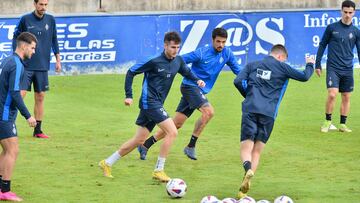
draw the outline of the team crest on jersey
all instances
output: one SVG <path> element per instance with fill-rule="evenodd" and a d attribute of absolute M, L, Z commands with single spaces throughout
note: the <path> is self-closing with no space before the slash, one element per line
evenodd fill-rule
<path fill-rule="evenodd" d="M 2 69 L 0 69 L 0 76 L 2 72 Z M 0 64 L 1 64 L 1 63 L 0 62 Z"/>
<path fill-rule="evenodd" d="M 351 40 L 354 36 L 353 33 L 349 33 L 349 37 Z"/>
<path fill-rule="evenodd" d="M 224 61 L 223 57 L 220 57 L 219 62 L 220 63 L 222 63 Z"/>
<path fill-rule="evenodd" d="M 257 69 L 257 72 L 256 77 L 258 77 L 265 80 L 270 80 L 271 78 L 271 71 L 267 70 Z"/>
<path fill-rule="evenodd" d="M 49 29 L 49 25 L 47 23 L 45 26 L 46 31 L 47 30 Z"/>

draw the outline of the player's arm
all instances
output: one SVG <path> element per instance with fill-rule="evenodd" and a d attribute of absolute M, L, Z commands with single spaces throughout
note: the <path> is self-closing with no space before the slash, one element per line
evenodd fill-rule
<path fill-rule="evenodd" d="M 148 71 L 154 67 L 151 60 L 145 63 L 140 63 L 136 64 L 130 68 L 127 72 L 125 80 L 125 97 L 126 95 L 125 102 L 124 100 L 125 105 L 131 105 L 132 103 L 133 96 L 132 91 L 133 77 L 134 79 L 135 75 L 143 73 Z"/>
<path fill-rule="evenodd" d="M 24 18 L 22 17 L 16 27 L 13 35 L 12 44 L 13 51 L 17 50 L 16 49 L 16 40 L 19 35 L 23 32 L 26 31 L 26 27 L 25 25 Z"/>
<path fill-rule="evenodd" d="M 31 115 L 23 101 L 23 100 L 20 93 L 20 84 L 21 68 L 14 65 L 10 70 L 9 79 L 10 95 L 12 99 L 12 100 L 15 104 L 16 108 L 20 111 L 21 115 L 26 119 L 31 127 L 35 127 L 36 125 L 36 119 L 33 117 Z"/>
<path fill-rule="evenodd" d="M 232 51 L 229 48 L 229 59 L 227 63 L 226 63 L 230 68 L 235 75 L 238 75 L 242 68 L 237 61 L 237 60 L 234 55 Z"/>
<path fill-rule="evenodd" d="M 186 66 L 185 62 L 181 60 L 181 66 L 178 72 L 184 77 L 188 79 L 193 81 L 198 84 L 199 87 L 204 87 L 206 85 L 204 81 L 200 80 L 191 70 L 190 68 Z"/>
<path fill-rule="evenodd" d="M 285 70 L 288 77 L 299 81 L 304 82 L 310 79 L 311 75 L 313 74 L 314 68 L 314 59 L 313 59 L 309 57 L 307 58 L 306 59 L 306 63 L 305 70 L 301 71 L 294 68 L 293 68 L 287 64 L 283 63 L 281 64 L 284 66 L 284 70 Z"/>
<path fill-rule="evenodd" d="M 55 19 L 53 17 L 52 21 L 53 19 L 53 25 L 52 30 L 53 28 L 52 45 L 52 49 L 56 59 L 55 71 L 58 72 L 62 71 L 61 70 L 61 60 L 59 48 L 57 36 L 57 31 Z"/>
<path fill-rule="evenodd" d="M 357 32 L 356 39 L 356 45 L 358 57 L 359 65 L 360 63 L 360 30 L 356 29 L 357 30 L 356 34 Z"/>
<path fill-rule="evenodd" d="M 183 55 L 181 55 L 181 56 L 186 64 L 192 63 L 200 61 L 202 57 L 202 53 L 201 49 L 196 49 L 196 50 Z"/>
<path fill-rule="evenodd" d="M 317 75 L 320 76 L 322 67 L 321 66 L 321 61 L 325 50 L 327 45 L 328 45 L 329 41 L 331 37 L 331 33 L 332 33 L 330 26 L 327 26 L 327 27 L 323 35 L 317 51 L 315 66 Z"/>
<path fill-rule="evenodd" d="M 240 72 L 235 79 L 234 82 L 235 87 L 237 88 L 241 95 L 245 98 L 247 93 L 247 88 L 248 80 L 250 72 L 251 66 L 250 64 L 247 64 Z"/>

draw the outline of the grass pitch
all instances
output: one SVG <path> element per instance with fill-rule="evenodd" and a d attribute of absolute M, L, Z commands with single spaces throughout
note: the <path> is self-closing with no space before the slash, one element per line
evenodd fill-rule
<path fill-rule="evenodd" d="M 172 203 L 199 202 L 204 195 L 216 195 L 219 199 L 236 196 L 243 173 L 243 169 L 239 156 L 239 140 L 242 98 L 232 84 L 235 75 L 229 72 L 224 72 L 220 76 L 215 87 L 208 97 L 215 109 L 215 115 L 199 139 L 197 145 L 198 161 L 193 161 L 184 156 L 182 150 L 188 142 L 196 119 L 200 116 L 199 112 L 194 113 L 181 130 L 166 162 L 165 169 L 169 176 L 185 179 L 189 191 L 183 199 L 172 199 L 167 196 L 164 185 L 151 180 L 151 176 L 159 150 L 159 142 L 152 148 L 146 161 L 139 160 L 138 152 L 134 151 L 114 165 L 113 170 L 114 179 L 105 179 L 97 166 L 98 161 L 105 158 L 118 149 L 119 145 L 134 135 L 136 129 L 135 122 L 139 111 L 137 105 L 140 94 L 142 76 L 134 79 L 134 105 L 130 108 L 124 106 L 124 75 L 87 75 L 67 77 L 50 77 L 51 88 L 46 97 L 43 130 L 51 136 L 49 140 L 34 139 L 23 118 L 19 116 L 17 120 L 20 145 L 20 153 L 13 177 L 12 189 L 28 202 L 168 202 Z M 358 89 L 359 69 L 355 73 L 355 90 L 351 100 L 351 112 L 347 123 L 354 132 L 347 134 L 335 132 L 325 134 L 320 133 L 320 126 L 324 119 L 324 107 L 326 95 L 325 77 L 319 78 L 314 75 L 307 83 L 291 81 L 284 98 L 270 139 L 262 156 L 258 170 L 253 180 L 249 195 L 257 200 L 264 199 L 272 200 L 283 194 L 290 196 L 296 203 L 327 203 L 336 202 L 351 203 L 360 202 L 360 95 Z M 180 97 L 179 88 L 181 77 L 177 76 L 165 105 L 166 110 L 173 116 Z M 339 124 L 339 110 L 340 100 L 338 100 L 333 117 L 334 124 Z M 33 109 L 33 94 L 28 94 L 26 99 L 29 109 Z"/>

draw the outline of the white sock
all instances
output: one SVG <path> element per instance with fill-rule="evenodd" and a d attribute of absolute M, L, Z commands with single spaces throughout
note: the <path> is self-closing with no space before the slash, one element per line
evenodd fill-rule
<path fill-rule="evenodd" d="M 158 159 L 155 167 L 155 171 L 160 171 L 164 170 L 164 166 L 165 164 L 166 158 L 158 157 Z"/>
<path fill-rule="evenodd" d="M 119 153 L 118 152 L 117 150 L 116 152 L 115 152 L 105 160 L 105 163 L 110 166 L 111 166 L 118 161 L 121 157 Z"/>

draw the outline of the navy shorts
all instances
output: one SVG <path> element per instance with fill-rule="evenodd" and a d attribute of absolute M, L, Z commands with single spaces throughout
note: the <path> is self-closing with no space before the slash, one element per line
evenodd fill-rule
<path fill-rule="evenodd" d="M 40 92 L 44 92 L 49 90 L 48 73 L 47 71 L 30 71 L 24 70 L 24 74 L 23 79 L 21 82 L 21 90 L 24 90 L 31 91 L 31 87 L 32 83 L 34 87 L 34 91 L 39 93 Z"/>
<path fill-rule="evenodd" d="M 156 124 L 160 123 L 165 120 L 169 118 L 168 114 L 165 110 L 164 108 L 158 108 L 154 109 L 140 109 L 140 112 L 138 117 L 136 121 L 136 124 L 143 127 L 146 127 L 149 131 L 150 132 L 152 131 Z"/>
<path fill-rule="evenodd" d="M 352 71 L 341 73 L 332 70 L 328 70 L 327 72 L 326 79 L 327 88 L 338 88 L 339 90 L 339 92 L 352 92 L 354 88 L 354 82 L 353 71 Z"/>
<path fill-rule="evenodd" d="M 8 138 L 17 136 L 17 131 L 15 123 L 12 121 L 0 121 L 0 140 Z"/>
<path fill-rule="evenodd" d="M 176 112 L 178 112 L 182 113 L 188 117 L 190 117 L 194 111 L 195 109 L 199 109 L 202 106 L 207 103 L 209 103 L 206 97 L 202 92 L 201 89 L 195 86 L 186 85 L 182 84 L 184 85 L 181 85 L 181 90 L 182 96 L 177 108 Z"/>
<path fill-rule="evenodd" d="M 241 131 L 241 141 L 247 140 L 249 139 L 255 142 L 256 141 L 260 141 L 264 143 L 266 143 L 268 140 L 272 131 L 274 124 L 274 118 L 260 114 L 255 113 L 243 112 L 242 116 Z"/>

